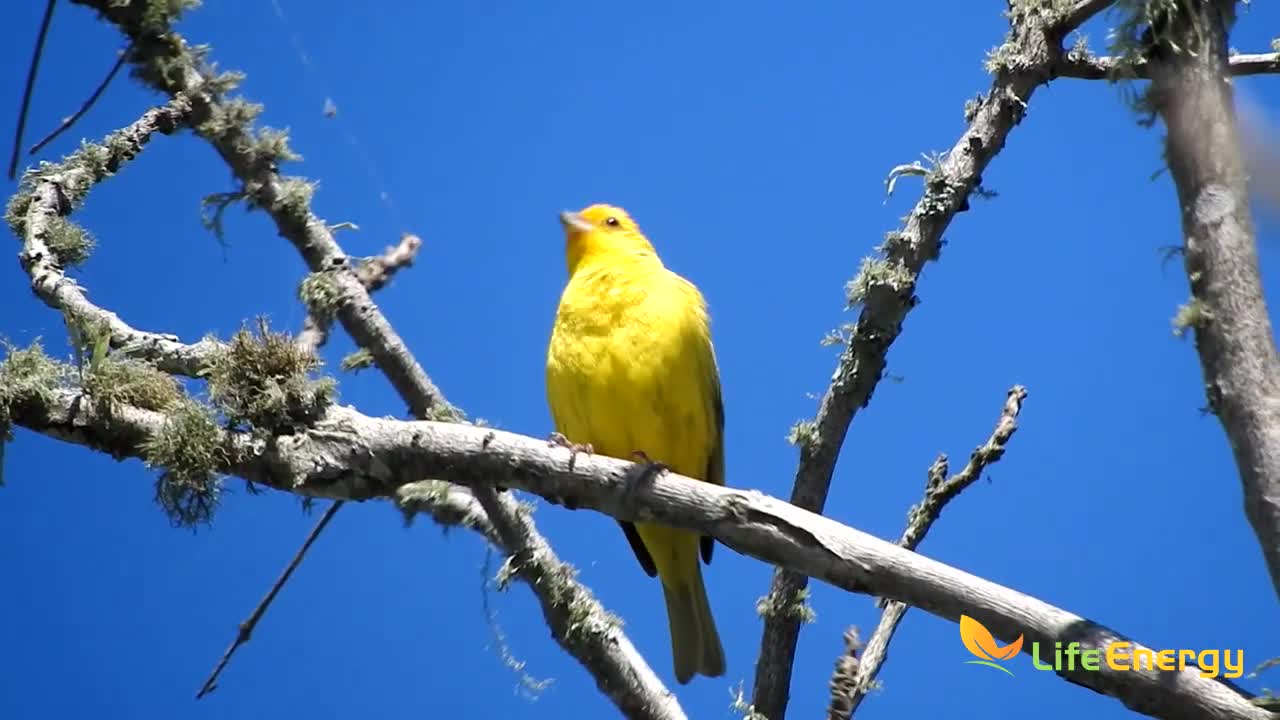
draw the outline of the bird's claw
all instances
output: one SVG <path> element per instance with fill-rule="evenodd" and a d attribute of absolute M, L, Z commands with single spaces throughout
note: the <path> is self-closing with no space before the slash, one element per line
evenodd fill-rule
<path fill-rule="evenodd" d="M 628 474 L 628 479 L 625 486 L 623 501 L 625 505 L 631 505 L 637 487 L 642 483 L 647 483 L 657 476 L 665 474 L 670 471 L 670 466 L 660 461 L 654 461 L 642 450 L 636 450 L 631 453 L 637 465 L 634 472 Z"/>
<path fill-rule="evenodd" d="M 561 447 L 570 450 L 569 471 L 572 472 L 577 455 L 581 453 L 589 456 L 594 453 L 594 447 L 589 443 L 574 443 L 568 440 L 566 436 L 559 432 L 554 432 L 549 435 L 547 442 L 549 447 Z"/>
<path fill-rule="evenodd" d="M 669 466 L 662 462 L 651 460 L 647 454 L 642 450 L 636 450 L 632 452 L 632 456 L 635 461 L 645 466 L 643 470 L 643 476 L 650 477 L 671 471 Z"/>

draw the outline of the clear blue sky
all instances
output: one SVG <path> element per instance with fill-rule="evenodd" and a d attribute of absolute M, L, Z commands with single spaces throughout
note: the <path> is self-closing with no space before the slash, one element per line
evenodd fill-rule
<path fill-rule="evenodd" d="M 546 342 L 565 272 L 557 211 L 603 200 L 628 207 L 674 270 L 697 282 L 710 302 L 726 400 L 728 483 L 787 497 L 798 453 L 783 440 L 792 421 L 812 416 L 838 355 L 818 340 L 842 321 L 843 284 L 918 197 L 919 181 L 906 178 L 886 204 L 882 182 L 889 168 L 951 145 L 963 129 L 962 104 L 989 85 L 981 60 L 1004 35 L 1003 2 L 656 4 L 642 10 L 585 3 L 371 3 L 283 0 L 284 22 L 269 2 L 210 1 L 180 26 L 192 43 L 210 43 L 221 66 L 247 71 L 246 95 L 267 105 L 264 122 L 288 128 L 305 161 L 289 170 L 321 180 L 314 207 L 326 220 L 360 225 L 340 238 L 351 254 L 374 254 L 407 229 L 426 239 L 419 263 L 377 296 L 383 309 L 450 400 L 505 429 L 542 437 L 551 430 L 542 380 Z M 1201 376 L 1192 344 L 1172 337 L 1169 320 L 1189 292 L 1179 263 L 1161 267 L 1160 247 L 1181 243 L 1173 186 L 1160 169 L 1160 130 L 1140 129 L 1113 86 L 1069 79 L 1042 91 L 983 181 L 1001 195 L 958 217 L 889 358 L 890 375 L 851 427 L 827 512 L 878 537 L 896 537 L 938 451 L 958 465 L 990 431 L 1008 387 L 1025 383 L 1030 395 L 1007 457 L 949 508 L 920 551 L 1111 626 L 1155 647 L 1243 648 L 1249 666 L 1280 653 L 1276 600 L 1242 513 L 1238 477 L 1218 421 L 1201 415 Z M 0 717 L 423 717 L 617 715 L 585 672 L 551 640 L 524 585 L 490 598 L 499 624 L 531 675 L 556 681 L 531 702 L 500 660 L 481 607 L 485 546 L 464 529 L 446 534 L 425 520 L 406 530 L 392 506 L 376 501 L 342 511 L 210 698 L 192 701 L 203 677 L 314 522 L 288 494 L 247 495 L 235 480 L 212 530 L 175 531 L 152 501 L 153 476 L 137 461 L 120 462 L 22 431 L 7 450 L 0 515 Z M 156 140 L 135 164 L 94 191 L 80 215 L 101 246 L 78 276 L 96 299 L 142 329 L 225 336 L 258 312 L 293 330 L 304 318 L 294 294 L 305 267 L 264 214 L 228 213 L 226 250 L 198 223 L 200 197 L 232 188 L 227 169 L 204 142 L 187 135 Z M 990 717 L 995 705 L 1034 706 L 1043 718 L 1128 718 L 1121 704 L 1014 661 L 1015 678 L 969 664 L 954 623 L 912 611 L 862 717 Z M 535 518 L 673 688 L 660 587 L 644 575 L 610 517 L 540 504 Z M 761 623 L 754 611 L 771 569 L 722 547 L 706 577 L 729 657 L 727 676 L 676 688 L 685 709 L 696 718 L 729 718 L 731 689 L 752 679 Z M 59 4 L 28 126 L 30 143 L 76 107 L 111 63 L 120 38 L 87 10 Z M 792 687 L 791 717 L 816 717 L 826 706 L 829 675 L 847 625 L 870 631 L 878 616 L 871 599 L 817 585 Z M 0 271 L 0 333 L 23 344 L 41 335 L 62 351 L 62 320 L 32 297 L 12 244 Z M 0 29 L 6 143 L 43 2 L 15 3 Z M 134 119 L 158 98 L 122 77 L 77 129 L 45 151 L 49 160 Z M 378 373 L 343 379 L 341 399 L 370 414 L 404 415 L 404 408 Z M 1243 51 L 1265 50 L 1280 10 L 1260 3 L 1246 13 L 1232 44 Z M 1258 217 L 1266 282 L 1277 283 L 1276 217 Z M 1280 112 L 1280 78 L 1241 81 L 1271 112 Z M 339 333 L 325 353 L 334 367 L 351 342 Z M 1280 686 L 1275 672 L 1245 687 Z M 326 96 L 338 106 L 337 120 L 323 117 Z"/>

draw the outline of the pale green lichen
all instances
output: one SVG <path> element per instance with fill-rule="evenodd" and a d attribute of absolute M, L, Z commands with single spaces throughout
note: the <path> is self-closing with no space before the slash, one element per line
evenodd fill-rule
<path fill-rule="evenodd" d="M 270 127 L 263 127 L 257 131 L 254 146 L 252 150 L 257 157 L 269 157 L 278 163 L 298 161 L 303 157 L 290 147 L 288 130 Z"/>
<path fill-rule="evenodd" d="M 899 296 L 909 292 L 914 286 L 914 277 L 906 267 L 899 263 L 885 259 L 868 257 L 863 259 L 860 269 L 853 279 L 846 284 L 846 296 L 849 307 L 854 307 L 865 302 L 873 291 L 879 288 L 886 289 Z"/>
<path fill-rule="evenodd" d="M 312 198 L 317 187 L 317 183 L 295 176 L 282 178 L 278 184 L 278 192 L 271 208 L 272 212 L 283 213 L 299 224 L 304 223 L 309 210 Z"/>
<path fill-rule="evenodd" d="M 330 322 L 343 303 L 344 297 L 334 272 L 322 271 L 309 274 L 300 284 L 298 290 L 298 297 L 306 306 L 311 314 L 323 322 Z"/>
<path fill-rule="evenodd" d="M 742 720 L 768 720 L 767 716 L 756 711 L 754 705 L 749 702 L 746 696 L 743 682 L 740 681 L 737 687 L 731 692 L 730 711 L 741 715 Z"/>
<path fill-rule="evenodd" d="M 243 327 L 213 359 L 208 374 L 209 398 L 221 409 L 233 427 L 245 426 L 271 433 L 313 423 L 333 401 L 337 386 L 331 378 L 313 378 L 311 373 L 321 365 L 313 352 L 300 347 L 289 334 L 272 332 L 265 320 L 259 320 L 257 335 Z"/>
<path fill-rule="evenodd" d="M 344 357 L 341 361 L 341 369 L 346 372 L 358 373 L 361 370 L 373 367 L 375 363 L 373 355 L 368 349 L 361 348 Z"/>
<path fill-rule="evenodd" d="M 201 203 L 201 225 L 211 231 L 219 243 L 225 246 L 225 237 L 224 218 L 226 210 L 237 202 L 244 201 L 246 197 L 244 191 L 233 191 L 229 192 L 212 193 L 202 198 Z"/>
<path fill-rule="evenodd" d="M 811 448 L 816 442 L 818 437 L 816 423 L 811 420 L 800 420 L 793 424 L 790 429 L 786 438 L 787 442 L 792 445 L 802 448 Z"/>
<path fill-rule="evenodd" d="M 179 384 L 169 375 L 144 362 L 131 359 L 116 359 L 109 356 L 95 364 L 84 376 L 84 390 L 92 398 L 103 406 L 104 411 L 108 412 L 117 405 L 125 405 L 153 411 L 164 411 L 174 406 L 184 399 L 185 395 Z"/>
<path fill-rule="evenodd" d="M 49 220 L 47 235 L 44 240 L 46 245 L 62 267 L 66 268 L 79 266 L 87 260 L 96 245 L 96 240 L 86 229 L 60 216 L 55 216 Z"/>
<path fill-rule="evenodd" d="M 179 20 L 186 11 L 198 8 L 201 4 L 201 0 L 143 0 L 132 4 L 141 9 L 140 18 L 140 26 L 144 32 L 158 34 L 167 31 L 171 25 Z"/>
<path fill-rule="evenodd" d="M 1180 305 L 1172 320 L 1173 332 L 1176 337 L 1183 338 L 1188 330 L 1201 327 L 1212 318 L 1212 314 L 1208 307 L 1200 300 L 1193 297 L 1189 302 Z"/>
<path fill-rule="evenodd" d="M 983 94 L 979 93 L 978 95 L 965 101 L 963 108 L 964 118 L 967 123 L 971 123 L 976 118 L 979 111 L 985 98 Z"/>
<path fill-rule="evenodd" d="M 140 449 L 143 458 L 148 467 L 160 470 L 155 489 L 155 499 L 175 526 L 193 527 L 210 522 L 219 502 L 222 486 L 218 470 L 227 463 L 229 457 L 223 436 L 212 411 L 194 400 L 186 399 L 167 412 L 163 427 L 145 440 Z"/>
<path fill-rule="evenodd" d="M 5 220 L 17 237 L 25 237 L 26 225 L 26 216 L 34 197 L 37 186 L 47 180 L 57 179 L 61 197 L 66 200 L 71 210 L 79 206 L 92 184 L 111 174 L 113 152 L 118 154 L 117 160 L 130 158 L 134 153 L 130 151 L 133 143 L 119 131 L 107 136 L 101 144 L 82 140 L 80 149 L 66 156 L 60 163 L 42 162 L 25 172 L 19 182 L 18 188 L 6 206 Z M 85 171 L 76 173 L 66 172 L 73 169 Z"/>
<path fill-rule="evenodd" d="M 20 405 L 31 404 L 44 407 L 50 405 L 58 388 L 67 386 L 72 370 L 64 363 L 54 360 L 45 353 L 40 341 L 36 340 L 26 348 L 19 348 L 5 341 L 0 341 L 0 346 L 4 351 L 4 359 L 0 361 L 0 442 L 9 440 L 14 412 Z"/>
<path fill-rule="evenodd" d="M 756 612 L 761 618 L 776 617 L 786 617 L 795 618 L 806 624 L 815 622 L 817 617 L 816 613 L 808 603 L 810 591 L 807 587 L 796 592 L 792 599 L 785 601 L 780 601 L 774 598 L 772 594 L 761 597 L 756 603 Z"/>
<path fill-rule="evenodd" d="M 236 97 L 210 104 L 206 117 L 194 128 L 199 134 L 209 137 L 217 137 L 235 130 L 248 130 L 264 108 L 262 104 L 252 102 L 240 97 Z M 239 150 L 246 152 L 251 149 L 246 147 Z"/>

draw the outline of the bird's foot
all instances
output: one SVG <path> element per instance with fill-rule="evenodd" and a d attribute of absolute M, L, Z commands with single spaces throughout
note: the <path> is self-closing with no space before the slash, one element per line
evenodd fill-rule
<path fill-rule="evenodd" d="M 552 432 L 548 438 L 547 442 L 549 447 L 560 447 L 568 449 L 570 453 L 568 468 L 570 472 L 573 472 L 576 458 L 579 453 L 591 456 L 594 452 L 594 447 L 589 443 L 573 443 L 568 440 L 566 436 L 559 432 Z"/>
<path fill-rule="evenodd" d="M 633 472 L 629 473 L 628 480 L 624 493 L 624 502 L 630 506 L 636 487 L 642 483 L 648 483 L 653 479 L 670 471 L 670 467 L 665 463 L 653 460 L 642 450 L 636 450 L 632 452 L 632 456 L 637 465 Z"/>
<path fill-rule="evenodd" d="M 668 472 L 671 469 L 665 463 L 651 460 L 645 451 L 641 450 L 635 450 L 632 454 L 633 459 L 644 466 L 644 476 L 648 478 Z"/>

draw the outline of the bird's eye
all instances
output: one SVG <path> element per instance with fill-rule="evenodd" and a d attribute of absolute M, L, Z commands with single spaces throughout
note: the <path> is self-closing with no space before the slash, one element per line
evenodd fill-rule
<path fill-rule="evenodd" d="M 611 216 L 607 217 L 605 221 L 606 225 L 615 227 L 619 226 L 619 222 L 617 218 Z"/>

